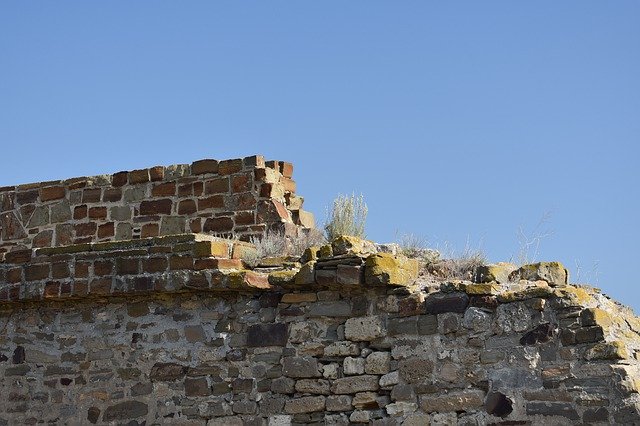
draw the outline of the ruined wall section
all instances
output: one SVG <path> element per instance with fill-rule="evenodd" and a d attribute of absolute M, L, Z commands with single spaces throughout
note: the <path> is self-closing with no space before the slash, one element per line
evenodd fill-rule
<path fill-rule="evenodd" d="M 309 250 L 298 263 L 289 259 L 268 259 L 251 271 L 237 258 L 252 245 L 201 235 L 183 235 L 124 242 L 97 243 L 16 253 L 0 265 L 0 393 L 0 424 L 33 424 L 40 422 L 79 424 L 283 425 L 297 424 L 454 425 L 638 424 L 640 420 L 640 320 L 594 289 L 566 284 L 565 270 L 554 263 L 523 268 L 523 279 L 510 283 L 457 281 L 433 283 L 417 276 L 416 262 L 397 255 L 378 252 L 369 244 L 343 238 L 319 250 Z"/>
<path fill-rule="evenodd" d="M 0 188 L 0 260 L 5 252 L 21 249 L 60 246 L 101 241 L 124 240 L 190 232 L 223 235 L 236 235 L 246 240 L 253 235 L 261 235 L 268 227 L 278 227 L 289 234 L 314 227 L 313 215 L 302 209 L 303 199 L 295 194 L 296 186 L 292 179 L 293 167 L 290 163 L 264 160 L 261 155 L 224 161 L 202 160 L 189 164 L 157 167 L 92 177 L 83 177 Z"/>

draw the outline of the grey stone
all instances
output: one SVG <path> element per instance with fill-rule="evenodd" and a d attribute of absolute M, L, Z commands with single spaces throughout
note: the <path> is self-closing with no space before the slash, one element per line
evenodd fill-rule
<path fill-rule="evenodd" d="M 354 394 L 358 392 L 375 391 L 379 388 L 378 380 L 379 380 L 377 376 L 369 375 L 363 375 L 361 376 L 354 376 L 337 379 L 333 381 L 331 389 L 332 393 L 337 394 Z"/>
<path fill-rule="evenodd" d="M 571 403 L 547 402 L 528 402 L 526 405 L 526 411 L 527 415 L 557 416 L 565 417 L 571 420 L 576 421 L 580 419 L 580 417 L 574 407 Z"/>
<path fill-rule="evenodd" d="M 283 374 L 288 377 L 299 378 L 309 378 L 320 377 L 321 375 L 318 363 L 316 358 L 306 356 L 304 357 L 287 357 L 283 358 Z"/>
<path fill-rule="evenodd" d="M 273 324 L 256 324 L 249 326 L 247 336 L 247 346 L 251 347 L 274 346 L 285 346 L 287 341 L 287 325 L 283 323 L 275 323 Z"/>
<path fill-rule="evenodd" d="M 349 318 L 345 324 L 345 335 L 346 339 L 354 341 L 370 341 L 385 335 L 385 325 L 383 319 L 379 316 L 370 316 L 366 317 Z"/>
<path fill-rule="evenodd" d="M 107 407 L 104 412 L 102 422 L 111 422 L 119 420 L 124 420 L 137 418 L 145 416 L 148 414 L 148 405 L 141 402 L 133 400 L 134 401 L 126 401 Z"/>
<path fill-rule="evenodd" d="M 351 316 L 351 307 L 349 303 L 345 301 L 332 301 L 330 302 L 318 302 L 311 305 L 309 311 L 308 315 L 311 317 L 325 316 L 330 317 L 347 317 Z"/>
<path fill-rule="evenodd" d="M 308 397 L 303 397 L 286 401 L 284 411 L 289 414 L 306 413 L 321 411 L 324 411 L 325 407 L 325 396 L 306 396 Z"/>

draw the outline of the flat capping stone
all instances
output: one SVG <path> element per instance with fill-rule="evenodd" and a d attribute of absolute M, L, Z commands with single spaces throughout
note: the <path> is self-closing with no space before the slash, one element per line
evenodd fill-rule
<path fill-rule="evenodd" d="M 56 247 L 38 248 L 35 252 L 36 256 L 48 256 L 62 254 L 70 254 L 88 252 L 99 252 L 125 250 L 136 248 L 142 248 L 172 244 L 196 242 L 209 241 L 221 241 L 226 242 L 231 241 L 224 238 L 212 236 L 207 234 L 193 233 L 187 234 L 178 234 L 138 239 L 116 241 L 87 243 Z"/>

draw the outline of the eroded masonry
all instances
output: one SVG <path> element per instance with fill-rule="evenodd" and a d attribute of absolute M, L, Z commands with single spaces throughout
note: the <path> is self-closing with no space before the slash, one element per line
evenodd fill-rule
<path fill-rule="evenodd" d="M 255 246 L 247 241 L 272 228 L 294 238 L 315 233 L 313 216 L 302 209 L 302 198 L 296 195 L 291 164 L 254 157 L 228 161 L 202 160 L 189 165 L 158 167 L 109 175 L 0 188 L 0 424 L 79 424 L 288 425 L 292 424 L 457 425 L 640 424 L 640 318 L 591 287 L 571 285 L 566 269 L 556 261 L 522 266 L 499 264 L 478 268 L 471 281 L 435 279 L 424 272 L 419 261 L 402 256 L 393 245 L 381 245 L 347 236 L 306 250 L 302 256 L 255 259 Z"/>

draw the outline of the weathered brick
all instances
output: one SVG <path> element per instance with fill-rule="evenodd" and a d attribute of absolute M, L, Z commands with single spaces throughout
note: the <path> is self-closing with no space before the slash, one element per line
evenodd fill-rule
<path fill-rule="evenodd" d="M 192 174 L 196 175 L 208 173 L 218 173 L 218 161 L 211 159 L 205 159 L 196 161 L 191 164 L 191 170 Z"/>
<path fill-rule="evenodd" d="M 94 222 L 87 222 L 89 223 L 84 223 L 76 224 L 74 227 L 76 236 L 78 237 L 91 236 L 95 235 L 97 230 L 97 224 Z"/>
<path fill-rule="evenodd" d="M 234 226 L 233 220 L 228 217 L 220 217 L 216 218 L 208 218 L 205 222 L 203 228 L 203 232 L 228 232 L 233 230 Z"/>
<path fill-rule="evenodd" d="M 50 271 L 50 264 L 33 264 L 26 266 L 24 271 L 25 275 L 25 281 L 35 281 L 45 279 L 49 277 Z"/>
<path fill-rule="evenodd" d="M 163 180 L 164 176 L 165 168 L 162 166 L 154 166 L 149 169 L 149 173 L 150 181 L 154 182 Z"/>
<path fill-rule="evenodd" d="M 115 234 L 114 222 L 107 222 L 109 223 L 102 224 L 98 226 L 98 228 L 97 235 L 99 239 L 113 237 Z"/>
<path fill-rule="evenodd" d="M 220 208 L 224 208 L 225 204 L 223 196 L 219 195 L 203 198 L 198 199 L 198 209 L 199 211 L 203 210 Z"/>
<path fill-rule="evenodd" d="M 181 200 L 178 204 L 178 214 L 183 215 L 189 215 L 195 213 L 197 210 L 196 204 L 194 200 L 189 199 L 187 200 Z"/>
<path fill-rule="evenodd" d="M 223 175 L 229 175 L 238 172 L 242 170 L 242 159 L 231 159 L 229 160 L 220 161 L 218 167 L 218 174 Z"/>
<path fill-rule="evenodd" d="M 103 193 L 102 200 L 105 202 L 116 202 L 121 200 L 122 198 L 122 192 L 121 188 L 105 188 Z"/>
<path fill-rule="evenodd" d="M 100 202 L 101 198 L 101 189 L 99 188 L 90 188 L 88 189 L 84 189 L 82 193 L 82 203 L 95 203 Z"/>
<path fill-rule="evenodd" d="M 119 172 L 112 175 L 112 185 L 115 187 L 120 187 L 126 184 L 128 180 L 128 172 L 124 171 L 123 172 Z"/>
<path fill-rule="evenodd" d="M 173 196 L 176 194 L 176 186 L 175 182 L 165 182 L 167 183 L 162 183 L 155 185 L 152 189 L 152 196 L 156 197 L 160 197 Z"/>
<path fill-rule="evenodd" d="M 77 206 L 74 208 L 73 219 L 78 220 L 85 219 L 88 215 L 88 209 L 87 205 L 79 205 L 81 206 Z"/>
<path fill-rule="evenodd" d="M 287 325 L 283 323 L 274 323 L 272 324 L 256 324 L 249 326 L 247 334 L 247 346 L 251 347 L 272 346 L 285 346 L 287 341 Z"/>
<path fill-rule="evenodd" d="M 128 175 L 129 183 L 133 185 L 134 184 L 144 183 L 150 181 L 149 173 L 149 169 L 139 169 L 141 170 L 136 170 L 130 171 Z"/>
<path fill-rule="evenodd" d="M 160 229 L 158 224 L 156 223 L 149 223 L 151 224 L 146 224 L 142 226 L 141 231 L 141 238 L 155 237 L 159 235 L 160 233 Z"/>
<path fill-rule="evenodd" d="M 90 209 L 89 207 L 88 215 L 90 219 L 106 219 L 107 215 L 107 208 L 105 207 L 91 207 Z"/>
<path fill-rule="evenodd" d="M 143 272 L 152 273 L 162 272 L 166 270 L 168 266 L 168 262 L 166 258 L 162 257 L 157 257 L 153 258 L 142 259 L 142 264 Z"/>
<path fill-rule="evenodd" d="M 171 214 L 172 207 L 173 203 L 171 199 L 159 199 L 161 200 L 146 201 L 142 201 L 140 205 L 140 215 L 148 215 L 167 214 Z"/>
<path fill-rule="evenodd" d="M 40 199 L 44 202 L 59 199 L 65 198 L 65 188 L 61 186 L 51 186 L 49 187 L 45 187 L 40 190 Z"/>
<path fill-rule="evenodd" d="M 218 178 L 210 180 L 204 182 L 204 194 L 213 194 L 228 193 L 230 189 L 230 180 L 227 176 L 223 178 Z"/>

